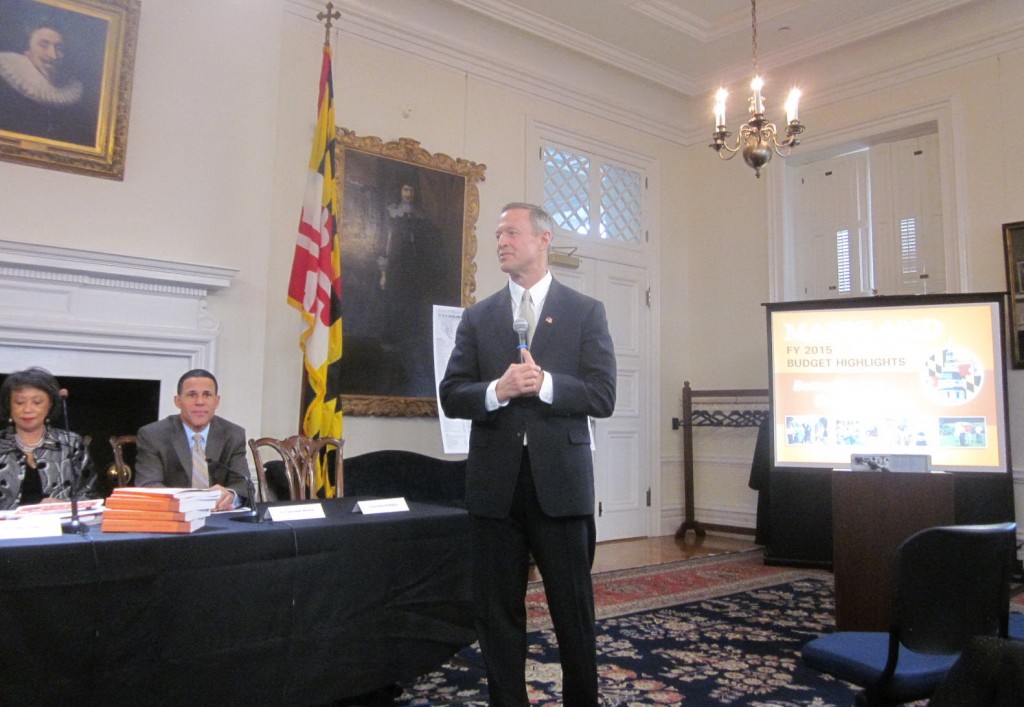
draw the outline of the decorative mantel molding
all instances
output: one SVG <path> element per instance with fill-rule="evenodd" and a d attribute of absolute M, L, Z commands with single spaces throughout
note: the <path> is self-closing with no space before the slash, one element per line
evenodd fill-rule
<path fill-rule="evenodd" d="M 211 292 L 228 287 L 239 270 L 231 268 L 168 261 L 67 248 L 0 240 L 0 276 L 49 281 L 57 281 L 101 287 L 140 290 L 197 297 L 204 297 Z"/>
<path fill-rule="evenodd" d="M 239 270 L 235 269 L 0 240 L 0 338 L 0 372 L 39 365 L 58 375 L 159 380 L 161 385 L 161 416 L 173 412 L 171 401 L 179 375 L 195 367 L 216 370 L 219 320 L 207 310 L 207 295 L 229 287 Z"/>

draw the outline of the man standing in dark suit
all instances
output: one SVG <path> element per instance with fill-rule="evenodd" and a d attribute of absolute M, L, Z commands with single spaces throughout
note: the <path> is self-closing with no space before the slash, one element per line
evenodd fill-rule
<path fill-rule="evenodd" d="M 527 647 L 525 598 L 531 553 L 543 580 L 560 654 L 563 676 L 563 704 L 572 707 L 598 705 L 594 600 L 590 573 L 595 544 L 592 438 L 588 417 L 610 417 L 615 403 L 616 362 L 603 304 L 554 281 L 546 265 L 554 227 L 550 216 L 539 206 L 515 202 L 504 207 L 496 232 L 498 261 L 510 284 L 464 312 L 440 391 L 441 404 L 447 416 L 472 420 L 465 498 L 470 513 L 476 626 L 487 669 L 491 705 L 528 705 L 525 681 Z M 528 322 L 527 348 L 517 347 L 516 320 Z"/>
<path fill-rule="evenodd" d="M 179 380 L 174 402 L 180 413 L 146 425 L 138 431 L 135 486 L 153 486 L 215 488 L 222 492 L 214 510 L 229 510 L 240 505 L 247 496 L 249 472 L 245 454 L 245 433 L 243 428 L 214 415 L 220 401 L 217 382 L 212 373 L 201 369 L 187 371 Z"/>

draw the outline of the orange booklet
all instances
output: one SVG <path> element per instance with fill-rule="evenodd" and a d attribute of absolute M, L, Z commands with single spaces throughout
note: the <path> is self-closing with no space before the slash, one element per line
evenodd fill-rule
<path fill-rule="evenodd" d="M 207 517 L 211 512 L 207 509 L 200 509 L 181 511 L 124 509 L 120 508 L 107 508 L 103 515 L 104 519 L 131 520 L 154 520 L 184 522 Z"/>
<path fill-rule="evenodd" d="M 220 490 L 181 488 L 147 488 L 125 487 L 115 489 L 105 502 L 106 509 L 141 510 L 183 512 L 194 510 L 212 510 L 220 496 Z"/>
<path fill-rule="evenodd" d="M 186 521 L 140 519 L 136 520 L 125 520 L 114 518 L 110 518 L 105 515 L 100 529 L 105 532 L 176 533 L 190 533 L 204 526 L 207 517 L 196 518 Z"/>

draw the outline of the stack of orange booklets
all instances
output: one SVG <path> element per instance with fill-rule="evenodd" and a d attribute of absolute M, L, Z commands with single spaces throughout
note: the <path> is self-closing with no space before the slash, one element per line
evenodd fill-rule
<path fill-rule="evenodd" d="M 213 489 L 147 487 L 124 487 L 115 489 L 106 500 L 101 527 L 102 532 L 190 533 L 204 526 L 206 519 L 211 513 L 220 495 L 220 490 Z"/>

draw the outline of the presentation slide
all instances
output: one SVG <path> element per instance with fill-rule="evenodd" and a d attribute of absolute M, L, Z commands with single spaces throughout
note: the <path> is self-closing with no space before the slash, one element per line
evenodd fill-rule
<path fill-rule="evenodd" d="M 930 454 L 932 469 L 954 471 L 1007 471 L 1001 309 L 998 300 L 966 303 L 946 302 L 900 306 L 843 306 L 841 301 L 830 307 L 801 309 L 768 305 L 775 466 L 849 468 L 852 454 Z"/>

